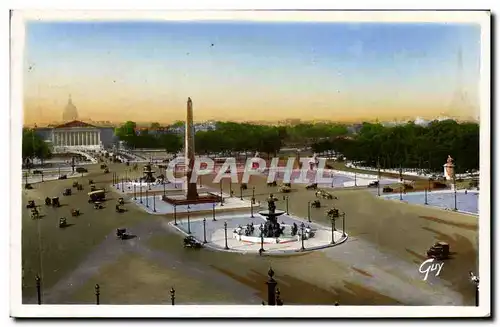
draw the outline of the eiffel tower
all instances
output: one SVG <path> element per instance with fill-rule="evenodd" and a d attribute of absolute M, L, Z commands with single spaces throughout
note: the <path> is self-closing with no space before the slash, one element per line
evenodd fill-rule
<path fill-rule="evenodd" d="M 456 84 L 456 88 L 452 97 L 448 110 L 444 113 L 442 113 L 443 116 L 455 119 L 459 117 L 464 117 L 464 115 L 471 116 L 475 113 L 474 107 L 470 101 L 469 97 L 465 89 L 463 81 L 463 63 L 462 50 L 463 49 L 459 48 L 457 56 L 457 67 Z"/>

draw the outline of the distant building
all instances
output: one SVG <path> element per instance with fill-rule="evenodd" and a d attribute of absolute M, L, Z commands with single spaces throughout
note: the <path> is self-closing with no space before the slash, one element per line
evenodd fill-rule
<path fill-rule="evenodd" d="M 76 107 L 72 102 L 71 95 L 68 100 L 68 102 L 63 112 L 62 120 L 65 122 L 77 120 L 78 118 L 78 111 Z"/>

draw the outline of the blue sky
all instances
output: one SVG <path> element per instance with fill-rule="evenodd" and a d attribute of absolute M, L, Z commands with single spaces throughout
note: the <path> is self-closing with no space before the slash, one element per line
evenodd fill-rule
<path fill-rule="evenodd" d="M 166 121 L 182 118 L 186 98 L 192 96 L 195 106 L 195 115 L 200 119 L 250 119 L 303 118 L 307 114 L 314 118 L 339 119 L 432 115 L 447 111 L 458 84 L 458 53 L 461 48 L 463 60 L 462 84 L 473 104 L 477 103 L 480 56 L 480 27 L 476 25 L 427 23 L 423 24 L 320 23 L 190 22 L 82 22 L 78 23 L 32 22 L 26 26 L 26 59 L 25 80 L 26 116 L 58 117 L 70 93 L 82 116 L 97 120 L 115 117 L 118 112 L 126 119 L 142 120 L 146 111 L 150 120 Z M 464 115 L 473 113 L 459 112 Z"/>

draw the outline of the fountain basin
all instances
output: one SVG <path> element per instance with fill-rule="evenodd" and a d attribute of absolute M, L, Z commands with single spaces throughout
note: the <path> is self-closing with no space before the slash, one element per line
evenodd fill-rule
<path fill-rule="evenodd" d="M 292 235 L 291 232 L 293 225 L 285 224 L 280 224 L 281 227 L 285 227 L 284 234 L 279 237 L 267 237 L 261 238 L 260 233 L 260 227 L 263 225 L 254 225 L 254 231 L 253 235 L 245 235 L 243 228 L 238 233 L 239 227 L 233 231 L 233 238 L 240 242 L 272 244 L 280 244 L 301 241 L 301 230 L 300 227 L 296 235 Z M 308 231 L 304 230 L 304 241 L 314 236 L 314 230 L 310 228 L 306 230 Z"/>

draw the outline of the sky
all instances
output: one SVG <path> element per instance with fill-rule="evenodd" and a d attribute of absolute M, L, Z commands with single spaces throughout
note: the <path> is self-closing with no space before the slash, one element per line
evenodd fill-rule
<path fill-rule="evenodd" d="M 24 123 L 60 121 L 70 94 L 81 118 L 95 120 L 151 122 L 166 123 L 184 118 L 187 98 L 192 97 L 195 120 L 237 120 L 320 119 L 338 121 L 389 120 L 407 117 L 436 117 L 443 113 L 463 117 L 476 116 L 478 111 L 480 52 L 480 26 L 472 24 L 412 23 L 320 23 L 292 22 L 288 23 L 256 22 L 172 21 L 156 22 L 27 22 L 24 55 Z M 466 94 L 469 104 L 453 105 L 454 95 L 461 89 Z"/>

